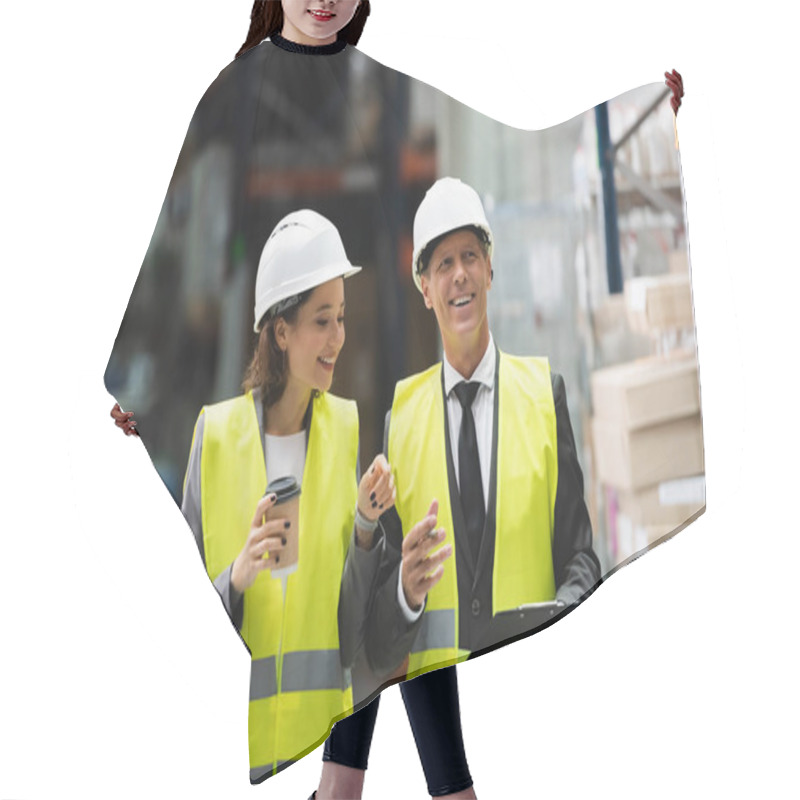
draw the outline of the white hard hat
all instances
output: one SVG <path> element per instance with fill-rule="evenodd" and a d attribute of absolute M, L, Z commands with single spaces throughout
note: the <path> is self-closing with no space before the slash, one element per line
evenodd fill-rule
<path fill-rule="evenodd" d="M 304 209 L 289 214 L 278 223 L 265 244 L 260 259 L 255 286 L 255 317 L 254 330 L 258 333 L 260 324 L 267 311 L 280 302 L 341 276 L 346 278 L 360 271 L 361 267 L 352 265 L 348 259 L 339 232 L 330 221 L 315 211 Z"/>
<path fill-rule="evenodd" d="M 427 192 L 415 215 L 413 230 L 414 238 L 414 249 L 412 266 L 413 279 L 418 289 L 422 291 L 420 278 L 421 256 L 426 247 L 435 239 L 449 232 L 468 226 L 474 226 L 485 232 L 487 239 L 487 254 L 491 258 L 493 239 L 493 235 L 478 193 L 471 187 L 456 178 L 446 177 L 438 180 Z"/>

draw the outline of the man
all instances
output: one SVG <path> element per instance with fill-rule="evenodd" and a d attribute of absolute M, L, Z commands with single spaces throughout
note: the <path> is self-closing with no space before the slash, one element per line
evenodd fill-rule
<path fill-rule="evenodd" d="M 375 672 L 385 675 L 399 669 L 409 677 L 488 651 L 512 637 L 524 634 L 544 621 L 539 609 L 518 611 L 524 605 L 546 603 L 550 615 L 580 602 L 600 582 L 600 566 L 592 547 L 592 535 L 562 378 L 550 372 L 546 358 L 516 358 L 500 352 L 492 341 L 487 312 L 487 297 L 492 285 L 492 232 L 476 191 L 455 178 L 442 178 L 428 191 L 415 216 L 413 275 L 427 308 L 435 313 L 444 351 L 443 361 L 398 383 L 385 431 L 385 449 L 396 478 L 396 508 L 381 518 L 389 543 L 394 540 L 374 601 L 366 642 L 367 657 Z M 445 545 L 429 556 L 431 542 Z"/>

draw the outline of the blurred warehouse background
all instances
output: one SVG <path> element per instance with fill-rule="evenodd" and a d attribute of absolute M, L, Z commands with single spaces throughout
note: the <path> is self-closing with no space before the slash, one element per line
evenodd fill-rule
<path fill-rule="evenodd" d="M 698 374 L 679 160 L 665 86 L 654 85 L 635 90 L 553 128 L 534 133 L 505 126 L 352 50 L 350 59 L 337 61 L 333 69 L 341 94 L 333 97 L 323 86 L 315 97 L 303 75 L 261 83 L 250 73 L 227 69 L 208 92 L 228 99 L 228 115 L 210 101 L 195 114 L 106 373 L 107 386 L 125 408 L 134 410 L 154 464 L 178 503 L 195 420 L 202 405 L 236 395 L 256 340 L 252 331 L 253 291 L 260 250 L 276 222 L 289 211 L 311 206 L 338 226 L 351 260 L 365 269 L 347 285 L 346 344 L 336 367 L 333 392 L 359 401 L 362 464 L 381 449 L 384 413 L 390 407 L 395 380 L 431 365 L 441 354 L 438 331 L 411 280 L 412 218 L 426 190 L 442 175 L 458 176 L 481 193 L 495 237 L 489 319 L 498 346 L 511 353 L 548 356 L 552 368 L 564 376 L 603 573 L 677 529 L 705 506 Z"/>

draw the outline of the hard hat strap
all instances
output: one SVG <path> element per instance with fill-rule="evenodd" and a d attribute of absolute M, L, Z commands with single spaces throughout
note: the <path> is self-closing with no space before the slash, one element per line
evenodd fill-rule
<path fill-rule="evenodd" d="M 282 314 L 291 308 L 299 304 L 301 300 L 302 293 L 281 300 L 268 309 L 265 315 L 265 320 L 270 320 Z"/>

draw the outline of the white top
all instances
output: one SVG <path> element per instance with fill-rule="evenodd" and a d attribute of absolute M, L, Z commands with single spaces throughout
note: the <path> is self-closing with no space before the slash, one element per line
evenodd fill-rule
<path fill-rule="evenodd" d="M 298 485 L 302 484 L 306 454 L 306 431 L 302 431 L 288 436 L 276 436 L 265 433 L 264 444 L 267 476 L 269 481 L 290 476 L 296 479 Z"/>

